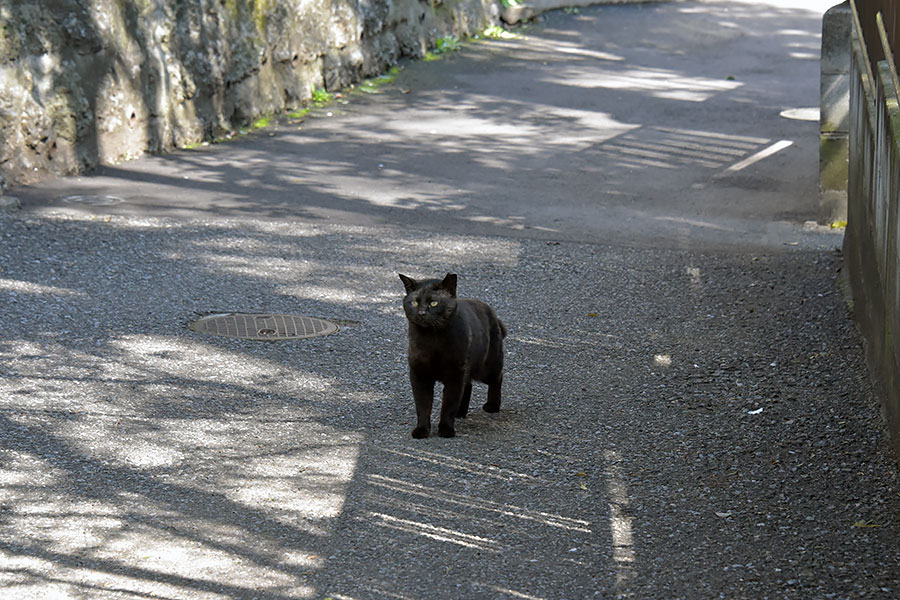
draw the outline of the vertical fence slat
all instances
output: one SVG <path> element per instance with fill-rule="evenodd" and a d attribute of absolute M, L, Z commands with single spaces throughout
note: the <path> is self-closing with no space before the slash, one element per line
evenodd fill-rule
<path fill-rule="evenodd" d="M 898 43 L 900 39 L 900 3 L 896 0 L 850 0 L 855 24 L 851 38 L 851 83 L 848 182 L 848 224 L 844 240 L 844 247 L 855 308 L 855 315 L 865 338 L 867 358 L 880 388 L 884 410 L 894 447 L 900 457 L 900 97 L 900 92 L 896 68 Z M 879 33 L 878 20 L 883 24 Z"/>
<path fill-rule="evenodd" d="M 892 57 L 896 65 L 898 61 L 898 46 L 897 42 L 900 37 L 900 12 L 897 5 L 897 0 L 856 0 L 856 7 L 859 14 L 865 40 L 870 48 L 870 60 L 873 71 L 877 71 L 877 63 L 886 58 L 878 41 L 878 34 L 875 24 L 877 14 L 881 12 L 890 45 Z"/>

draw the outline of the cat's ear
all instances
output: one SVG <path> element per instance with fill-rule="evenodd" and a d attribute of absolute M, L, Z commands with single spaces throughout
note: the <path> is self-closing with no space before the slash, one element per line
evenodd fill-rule
<path fill-rule="evenodd" d="M 417 282 L 413 279 L 402 274 L 398 274 L 404 285 L 407 293 L 411 293 L 411 292 L 419 287 Z"/>
<path fill-rule="evenodd" d="M 448 273 L 443 280 L 440 285 L 440 287 L 449 293 L 452 297 L 456 297 L 457 287 L 457 275 L 452 273 Z"/>

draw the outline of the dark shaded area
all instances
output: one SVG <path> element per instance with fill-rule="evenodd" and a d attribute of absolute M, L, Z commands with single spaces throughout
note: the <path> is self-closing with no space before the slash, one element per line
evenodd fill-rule
<path fill-rule="evenodd" d="M 897 158 L 891 140 L 896 139 L 894 77 L 888 64 L 883 59 L 874 74 L 867 72 L 865 45 L 853 36 L 850 76 L 850 151 L 848 187 L 848 225 L 844 242 L 855 315 L 866 343 L 867 358 L 880 391 L 895 451 L 900 453 L 900 386 L 897 381 L 900 370 L 900 310 L 897 305 L 900 294 L 900 253 L 897 248 L 900 235 L 897 225 L 900 215 L 895 178 L 883 175 L 894 171 Z M 871 14 L 861 14 L 859 18 L 872 18 Z"/>

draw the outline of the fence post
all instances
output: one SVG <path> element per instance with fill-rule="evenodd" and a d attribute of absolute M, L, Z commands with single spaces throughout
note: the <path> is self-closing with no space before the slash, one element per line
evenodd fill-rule
<path fill-rule="evenodd" d="M 821 58 L 820 103 L 820 207 L 818 219 L 822 224 L 831 224 L 837 221 L 845 221 L 847 217 L 847 200 L 849 109 L 850 33 L 852 18 L 849 0 L 845 1 L 827 10 L 823 17 Z"/>

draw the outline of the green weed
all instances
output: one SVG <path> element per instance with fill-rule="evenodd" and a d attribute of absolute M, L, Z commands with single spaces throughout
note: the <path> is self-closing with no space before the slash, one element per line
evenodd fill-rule
<path fill-rule="evenodd" d="M 441 37 L 436 40 L 434 49 L 426 53 L 422 60 L 426 61 L 426 62 L 440 59 L 445 54 L 460 50 L 462 47 L 462 43 L 457 36 L 452 36 Z"/>
<path fill-rule="evenodd" d="M 460 50 L 462 46 L 462 43 L 458 37 L 452 35 L 436 39 L 434 52 L 438 54 L 443 54 Z"/>
<path fill-rule="evenodd" d="M 252 125 L 252 129 L 257 129 L 269 127 L 272 123 L 272 119 L 268 116 L 263 116 L 255 121 Z"/>
<path fill-rule="evenodd" d="M 381 87 L 394 81 L 401 70 L 399 66 L 394 66 L 385 73 L 379 76 L 365 80 L 356 87 L 357 90 L 361 92 L 370 94 L 378 92 Z"/>
<path fill-rule="evenodd" d="M 286 113 L 286 116 L 291 119 L 302 119 L 307 115 L 310 110 L 309 108 L 302 108 L 300 109 L 294 110 Z"/>
<path fill-rule="evenodd" d="M 494 25 L 487 28 L 482 32 L 482 36 L 486 38 L 498 40 L 508 40 L 517 39 L 521 37 L 519 34 L 511 32 L 498 25 Z"/>
<path fill-rule="evenodd" d="M 323 88 L 313 90 L 312 95 L 312 101 L 318 105 L 322 105 L 330 103 L 334 100 L 334 95 L 328 92 Z"/>

